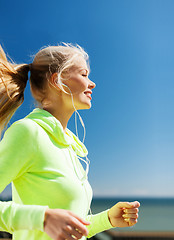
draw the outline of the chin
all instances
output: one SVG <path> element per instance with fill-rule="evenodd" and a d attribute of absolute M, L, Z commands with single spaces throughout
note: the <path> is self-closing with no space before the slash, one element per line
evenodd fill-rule
<path fill-rule="evenodd" d="M 84 103 L 83 105 L 76 107 L 77 110 L 81 110 L 90 109 L 92 105 L 91 106 L 91 102 L 89 103 Z"/>

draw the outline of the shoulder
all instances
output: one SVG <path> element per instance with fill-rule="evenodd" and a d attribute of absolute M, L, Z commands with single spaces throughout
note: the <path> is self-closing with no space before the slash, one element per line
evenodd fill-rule
<path fill-rule="evenodd" d="M 20 140 L 18 139 L 24 140 L 28 139 L 35 138 L 37 134 L 37 127 L 36 123 L 29 119 L 26 118 L 19 120 L 13 123 L 6 131 L 3 137 L 8 136 L 13 139 L 15 139 L 13 138 Z"/>
<path fill-rule="evenodd" d="M 38 147 L 37 138 L 37 127 L 35 123 L 31 120 L 27 119 L 23 119 L 13 123 L 6 131 L 1 141 L 0 142 L 0 152 L 5 155 L 4 156 L 9 154 L 13 154 L 13 158 L 17 153 L 17 155 L 22 154 L 22 159 L 26 154 L 28 157 L 36 151 Z M 8 149 L 9 151 L 6 150 Z"/>
<path fill-rule="evenodd" d="M 10 127 L 11 128 L 16 128 L 27 131 L 32 132 L 36 131 L 37 129 L 37 124 L 35 122 L 28 118 L 24 118 L 22 119 L 21 119 L 13 123 Z"/>

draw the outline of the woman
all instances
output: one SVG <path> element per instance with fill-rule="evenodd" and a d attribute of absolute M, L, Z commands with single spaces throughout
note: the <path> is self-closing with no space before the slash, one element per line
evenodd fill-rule
<path fill-rule="evenodd" d="M 0 192 L 12 181 L 12 190 L 13 202 L 0 202 L 0 230 L 13 233 L 13 238 L 17 240 L 30 240 L 69 239 L 67 240 L 79 239 L 85 236 L 91 237 L 97 233 L 113 227 L 123 227 L 132 226 L 137 223 L 139 202 L 122 202 L 118 203 L 110 209 L 95 215 L 88 214 L 92 197 L 92 191 L 87 179 L 87 170 L 85 171 L 82 166 L 79 159 L 87 156 L 87 150 L 83 143 L 67 128 L 67 124 L 73 112 L 79 109 L 89 109 L 91 106 L 91 99 L 92 89 L 96 86 L 88 77 L 89 73 L 88 56 L 81 47 L 66 44 L 63 46 L 46 47 L 37 53 L 32 64 L 22 64 L 18 65 L 8 62 L 5 54 L 1 47 L 0 56 L 0 118 L 1 130 L 5 127 L 16 110 L 22 104 L 24 97 L 24 91 L 28 78 L 28 73 L 30 70 L 30 84 L 32 95 L 38 103 L 38 107 L 26 117 L 14 123 L 5 133 L 0 145 Z"/>

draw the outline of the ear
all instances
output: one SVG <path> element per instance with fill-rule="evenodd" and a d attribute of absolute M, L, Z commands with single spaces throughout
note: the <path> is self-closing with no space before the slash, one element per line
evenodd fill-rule
<path fill-rule="evenodd" d="M 53 73 L 50 78 L 49 81 L 50 85 L 57 89 L 57 90 L 61 90 L 61 87 L 59 82 L 58 81 L 58 74 L 57 73 Z"/>

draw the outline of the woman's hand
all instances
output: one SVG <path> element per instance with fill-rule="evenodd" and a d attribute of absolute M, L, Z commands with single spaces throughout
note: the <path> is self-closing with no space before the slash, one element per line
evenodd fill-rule
<path fill-rule="evenodd" d="M 132 226 L 137 223 L 138 215 L 138 208 L 140 207 L 140 203 L 136 201 L 134 202 L 120 202 L 113 206 L 108 212 L 108 217 L 112 226 L 115 227 L 127 227 Z"/>
<path fill-rule="evenodd" d="M 81 236 L 86 236 L 88 235 L 88 231 L 85 225 L 90 225 L 90 223 L 84 220 L 76 215 L 72 212 L 67 210 L 59 209 L 47 209 L 45 213 L 44 230 L 52 239 L 57 240 L 66 240 L 64 239 L 70 240 L 79 239 L 83 237 Z"/>

